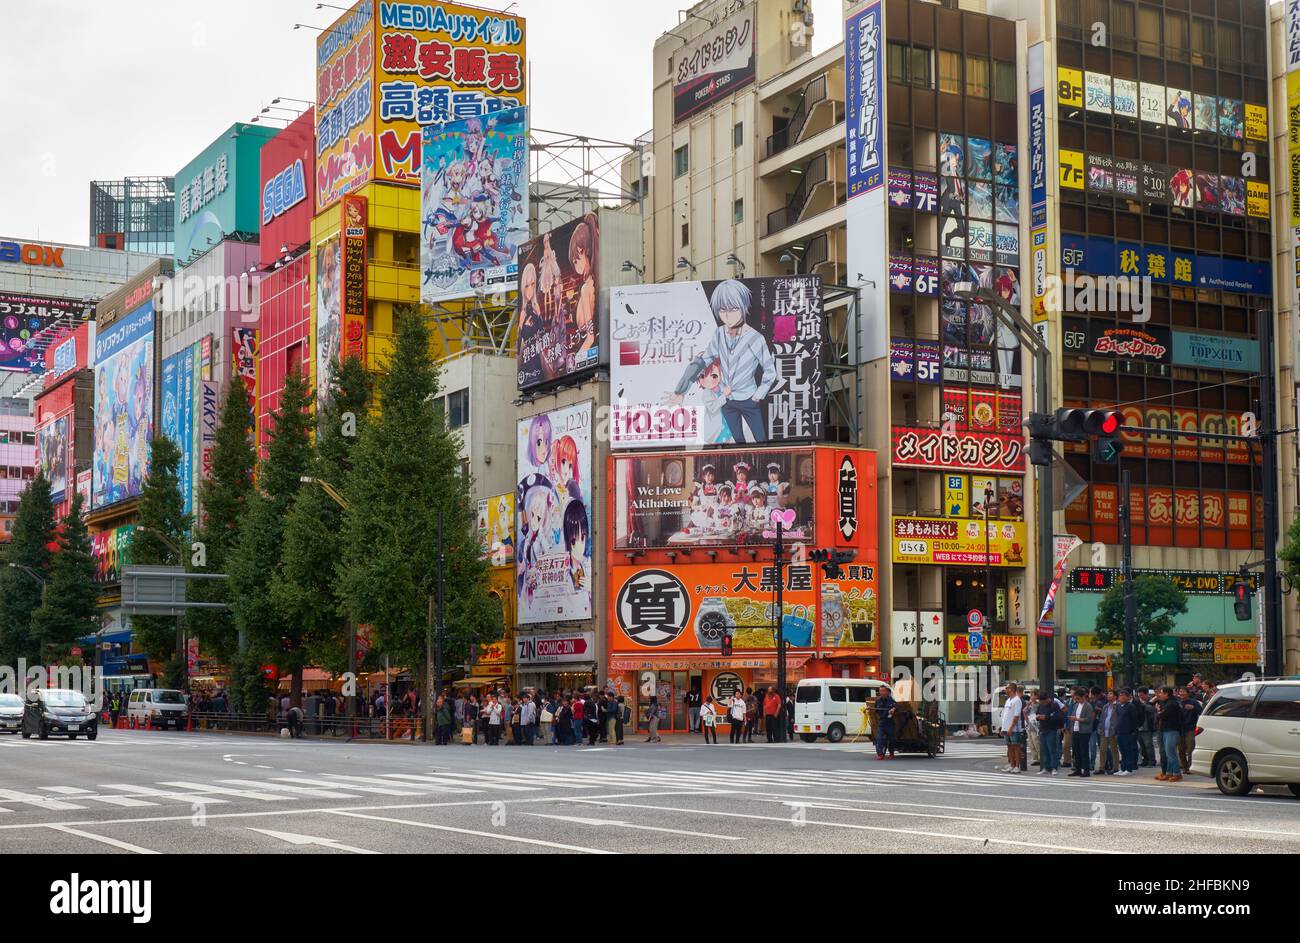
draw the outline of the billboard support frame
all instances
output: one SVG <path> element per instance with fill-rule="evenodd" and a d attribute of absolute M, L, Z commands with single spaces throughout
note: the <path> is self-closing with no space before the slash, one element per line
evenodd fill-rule
<path fill-rule="evenodd" d="M 860 348 L 862 312 L 862 296 L 860 288 L 845 285 L 822 283 L 822 315 L 829 320 L 833 304 L 838 308 L 839 302 L 846 301 L 848 326 L 843 343 L 836 342 L 833 332 L 826 332 L 834 355 L 823 363 L 826 372 L 827 404 L 826 426 L 830 426 L 832 417 L 842 420 L 843 426 L 849 430 L 848 445 L 863 447 L 862 410 L 862 380 L 856 355 Z M 851 381 L 851 410 L 840 405 L 843 398 L 835 394 L 844 392 Z"/>

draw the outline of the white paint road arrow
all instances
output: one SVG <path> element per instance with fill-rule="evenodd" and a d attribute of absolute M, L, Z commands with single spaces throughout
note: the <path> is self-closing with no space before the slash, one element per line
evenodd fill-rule
<path fill-rule="evenodd" d="M 377 852 L 344 844 L 335 840 L 273 830 L 250 828 L 250 830 L 279 839 L 294 845 L 317 845 L 335 850 L 368 855 L 381 854 Z"/>

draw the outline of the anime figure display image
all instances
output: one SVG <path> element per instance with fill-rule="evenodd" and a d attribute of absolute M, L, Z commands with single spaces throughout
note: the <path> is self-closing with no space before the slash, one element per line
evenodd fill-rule
<path fill-rule="evenodd" d="M 598 300 L 600 295 L 599 216 L 589 213 L 526 242 L 519 252 L 518 263 L 525 275 L 521 276 L 516 313 L 519 330 L 517 370 L 521 390 L 595 367 L 600 357 L 600 329 Z"/>

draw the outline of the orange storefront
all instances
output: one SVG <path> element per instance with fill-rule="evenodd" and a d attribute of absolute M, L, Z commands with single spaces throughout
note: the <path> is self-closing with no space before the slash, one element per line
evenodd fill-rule
<path fill-rule="evenodd" d="M 781 516 L 784 538 L 781 633 L 786 643 L 788 684 L 806 677 L 868 677 L 879 673 L 876 459 L 872 451 L 834 446 L 616 455 L 609 459 L 609 664 L 609 678 L 633 704 L 639 727 L 653 696 L 661 716 L 661 732 L 686 730 L 689 722 L 684 696 L 693 689 L 723 699 L 736 689 L 777 684 L 773 511 Z M 816 549 L 852 550 L 856 554 L 837 578 L 829 579 L 809 555 Z M 731 634 L 732 655 L 723 655 L 723 638 Z"/>

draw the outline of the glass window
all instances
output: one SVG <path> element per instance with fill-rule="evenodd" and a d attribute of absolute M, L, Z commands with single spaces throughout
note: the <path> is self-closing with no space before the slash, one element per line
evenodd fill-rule
<path fill-rule="evenodd" d="M 1110 24 L 1107 0 L 1084 0 L 1083 9 L 1084 21 L 1082 25 L 1086 33 L 1091 34 L 1094 24 L 1101 23 L 1109 30 Z"/>
<path fill-rule="evenodd" d="M 1212 56 L 1214 52 L 1214 21 L 1197 17 L 1193 17 L 1191 21 L 1191 30 L 1190 39 L 1192 51 L 1203 56 Z"/>
<path fill-rule="evenodd" d="M 1080 0 L 1057 0 L 1057 14 L 1058 22 L 1062 25 L 1080 26 L 1081 21 L 1081 7 Z"/>
<path fill-rule="evenodd" d="M 1161 27 L 1160 22 L 1160 10 L 1144 6 L 1139 9 L 1138 28 L 1139 52 L 1150 55 L 1160 55 L 1160 50 Z"/>
<path fill-rule="evenodd" d="M 909 81 L 907 47 L 901 43 L 889 42 L 887 46 L 887 65 L 888 71 L 887 82 L 899 84 L 905 84 Z"/>
<path fill-rule="evenodd" d="M 1255 719 L 1264 719 L 1294 722 L 1300 722 L 1300 686 L 1292 685 L 1271 685 L 1264 688 L 1255 709 Z"/>
<path fill-rule="evenodd" d="M 869 689 L 864 687 L 850 687 L 848 690 L 850 702 L 860 704 L 866 703 L 868 699 Z"/>
<path fill-rule="evenodd" d="M 1248 716 L 1254 699 L 1254 694 L 1247 695 L 1244 689 L 1220 691 L 1207 706 L 1204 712 L 1205 716 L 1243 717 Z"/>
<path fill-rule="evenodd" d="M 1181 54 L 1185 54 L 1188 48 L 1188 22 L 1186 17 L 1170 12 L 1166 12 L 1164 23 L 1164 32 L 1165 52 L 1166 56 L 1177 56 Z"/>
<path fill-rule="evenodd" d="M 940 50 L 938 54 L 939 86 L 942 92 L 960 94 L 962 89 L 961 76 L 961 58 L 958 53 Z"/>
<path fill-rule="evenodd" d="M 828 686 L 829 695 L 829 699 L 834 702 L 846 702 L 847 698 L 847 690 L 845 686 L 835 685 Z"/>
<path fill-rule="evenodd" d="M 915 86 L 929 89 L 933 87 L 933 59 L 932 50 L 924 47 L 911 47 L 910 52 L 909 70 L 910 76 L 910 82 Z"/>
<path fill-rule="evenodd" d="M 742 121 L 733 125 L 733 149 L 738 149 L 742 147 L 744 138 L 744 125 Z"/>
<path fill-rule="evenodd" d="M 1240 57 L 1239 48 L 1239 27 L 1235 24 L 1219 21 L 1216 25 L 1215 32 L 1217 39 L 1217 54 L 1221 61 L 1221 67 L 1227 68 L 1233 63 L 1237 63 Z"/>
<path fill-rule="evenodd" d="M 681 226 L 681 244 L 684 248 L 689 245 L 689 224 L 684 222 Z"/>
<path fill-rule="evenodd" d="M 968 96 L 987 98 L 990 93 L 990 65 L 987 59 L 975 57 L 970 57 L 965 60 L 966 90 Z"/>
<path fill-rule="evenodd" d="M 469 398 L 467 388 L 448 394 L 446 408 L 449 426 L 453 429 L 462 427 L 469 423 Z"/>
<path fill-rule="evenodd" d="M 1010 62 L 997 61 L 993 62 L 993 93 L 996 101 L 1014 103 L 1016 95 L 1016 77 L 1015 64 Z"/>
<path fill-rule="evenodd" d="M 819 703 L 821 699 L 821 685 L 803 685 L 796 688 L 796 703 Z"/>
<path fill-rule="evenodd" d="M 733 208 L 733 224 L 737 225 L 742 223 L 744 218 L 744 203 L 743 198 L 734 201 Z"/>
<path fill-rule="evenodd" d="M 682 145 L 674 150 L 674 178 L 679 177 L 685 174 L 689 171 L 689 145 Z"/>

